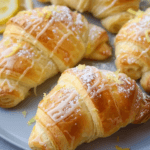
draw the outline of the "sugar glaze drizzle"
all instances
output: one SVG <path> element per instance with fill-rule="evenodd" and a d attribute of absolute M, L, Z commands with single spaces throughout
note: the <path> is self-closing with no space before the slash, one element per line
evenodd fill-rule
<path fill-rule="evenodd" d="M 97 69 L 93 67 L 87 66 L 86 65 L 85 69 L 82 70 L 78 69 L 78 67 L 72 69 L 72 70 L 76 75 L 82 82 L 83 86 L 86 86 L 87 88 L 87 96 L 86 94 L 83 98 L 87 97 L 89 94 L 91 98 L 93 98 L 97 96 L 101 96 L 101 94 L 100 93 L 108 89 L 112 86 L 116 85 L 116 83 L 108 84 L 107 83 L 107 78 L 105 78 L 101 79 L 100 75 L 100 71 Z M 91 82 L 94 81 L 93 85 L 91 85 Z M 81 90 L 84 88 L 79 89 Z"/>
<path fill-rule="evenodd" d="M 48 115 L 52 118 L 55 123 L 57 123 L 68 117 L 71 113 L 72 114 L 77 107 L 79 107 L 79 96 L 76 90 L 74 89 L 70 89 L 62 88 L 62 89 L 58 91 L 59 92 L 62 92 L 62 96 L 58 97 L 56 102 L 53 102 L 51 106 L 52 107 L 50 107 L 46 109 L 45 108 L 45 113 L 46 111 Z M 57 92 L 55 92 L 57 93 L 54 93 L 50 98 L 50 99 L 54 99 L 52 98 L 56 96 L 54 95 L 58 93 Z"/>

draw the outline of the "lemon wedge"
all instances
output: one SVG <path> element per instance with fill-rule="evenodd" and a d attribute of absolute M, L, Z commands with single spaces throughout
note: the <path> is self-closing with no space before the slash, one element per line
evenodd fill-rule
<path fill-rule="evenodd" d="M 33 4 L 32 0 L 20 0 L 19 5 L 19 11 L 26 10 L 34 9 L 33 8 Z"/>
<path fill-rule="evenodd" d="M 6 22 L 18 12 L 24 10 L 29 10 L 33 9 L 33 4 L 32 0 L 0 0 L 0 33 L 3 33 L 5 29 L 6 23 Z"/>
<path fill-rule="evenodd" d="M 19 1 L 17 0 L 0 0 L 0 24 L 5 24 L 9 18 L 10 18 L 14 15 L 15 15 L 19 8 Z"/>

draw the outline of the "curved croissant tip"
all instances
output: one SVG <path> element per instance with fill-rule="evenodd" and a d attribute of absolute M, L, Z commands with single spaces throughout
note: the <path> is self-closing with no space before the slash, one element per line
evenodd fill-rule
<path fill-rule="evenodd" d="M 19 103 L 15 103 L 16 99 L 16 97 L 12 95 L 7 94 L 9 95 L 5 94 L 0 94 L 0 107 L 5 108 L 11 108 L 17 105 Z"/>
<path fill-rule="evenodd" d="M 119 69 L 120 69 L 121 72 L 124 73 L 133 79 L 136 80 L 140 78 L 142 74 L 142 66 L 141 66 L 137 63 L 136 62 L 130 63 L 129 62 L 128 58 L 129 59 L 127 55 L 123 56 L 125 57 L 118 57 L 115 62 L 116 63 L 116 67 Z"/>
<path fill-rule="evenodd" d="M 29 138 L 28 144 L 31 149 L 36 150 L 41 150 L 42 148 L 37 139 L 36 141 L 37 136 L 38 138 L 38 132 L 36 132 L 36 124 L 33 128 L 33 129 Z"/>
<path fill-rule="evenodd" d="M 10 108 L 15 107 L 18 103 L 22 101 L 23 97 L 20 97 L 20 93 L 17 92 L 19 91 L 13 90 L 8 89 L 10 88 L 2 89 L 1 87 L 0 94 L 0 107 L 5 108 Z"/>
<path fill-rule="evenodd" d="M 147 122 L 150 118 L 150 96 L 146 95 L 148 94 L 143 93 L 143 98 L 140 110 L 137 116 L 136 117 L 135 121 L 132 123 L 137 124 L 138 124 Z"/>
<path fill-rule="evenodd" d="M 53 144 L 51 140 L 49 140 L 49 138 L 45 129 L 43 129 L 43 126 L 39 123 L 41 122 L 36 121 L 36 122 L 35 126 L 34 126 L 30 136 L 29 139 L 28 144 L 31 149 L 36 150 L 54 150 L 55 148 L 54 149 Z"/>

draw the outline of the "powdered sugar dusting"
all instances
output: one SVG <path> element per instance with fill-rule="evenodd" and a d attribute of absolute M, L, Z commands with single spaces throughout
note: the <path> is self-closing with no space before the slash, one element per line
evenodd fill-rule
<path fill-rule="evenodd" d="M 96 27 L 98 26 L 93 26 L 90 30 L 90 35 L 89 33 L 90 38 L 92 41 L 96 39 L 94 38 L 98 35 L 101 36 L 101 34 L 105 31 L 101 28 Z"/>
<path fill-rule="evenodd" d="M 119 86 L 117 86 L 118 90 L 119 93 L 123 93 L 126 95 L 123 97 L 128 98 L 129 98 L 132 93 L 132 91 L 136 90 L 135 89 L 136 84 L 135 86 L 135 84 L 132 84 L 131 80 L 132 79 L 123 74 L 120 74 L 120 80 L 123 81 L 124 84 Z"/>
<path fill-rule="evenodd" d="M 81 14 L 78 14 L 77 17 L 75 24 L 79 25 L 83 25 L 82 16 Z"/>
<path fill-rule="evenodd" d="M 31 58 L 35 56 L 35 53 L 33 52 L 33 48 L 31 48 L 27 50 L 27 49 L 26 45 L 23 45 L 22 49 L 18 51 L 17 55 L 20 56 L 18 57 L 25 56 L 27 58 Z M 31 53 L 31 51 L 32 51 L 32 52 Z"/>
<path fill-rule="evenodd" d="M 102 79 L 100 76 L 100 71 L 94 67 L 86 66 L 85 69 L 82 70 L 78 69 L 78 67 L 72 69 L 73 72 L 76 73 L 76 76 L 79 77 L 83 84 L 83 85 L 87 87 L 87 93 L 90 94 L 91 99 L 92 98 L 97 97 L 101 97 L 101 94 L 100 94 L 102 91 L 106 91 L 105 90 L 112 85 L 108 85 L 106 82 L 108 81 L 104 78 Z"/>

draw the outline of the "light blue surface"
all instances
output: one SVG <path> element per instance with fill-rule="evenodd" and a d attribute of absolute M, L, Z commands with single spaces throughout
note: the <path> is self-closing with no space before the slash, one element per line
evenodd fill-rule
<path fill-rule="evenodd" d="M 43 93 L 48 93 L 53 87 L 56 83 L 60 75 L 60 74 L 56 76 L 55 77 L 48 80 L 37 88 L 38 97 L 37 95 L 37 97 L 33 94 L 33 90 L 31 91 L 31 95 L 23 102 L 16 107 L 12 109 L 4 109 L 0 108 L 0 150 L 31 150 L 28 146 L 28 139 L 33 127 L 33 125 L 28 127 L 27 123 L 36 113 L 38 103 L 39 103 L 43 96 Z M 121 147 L 130 147 L 131 150 L 150 150 L 150 121 L 146 123 L 139 125 L 130 125 L 125 128 L 122 129 L 117 132 L 110 137 L 102 139 L 98 139 L 88 144 L 84 144 L 78 147 L 77 150 L 115 150 L 115 145 L 117 145 Z M 84 63 L 88 65 L 93 65 L 99 68 L 107 70 L 112 70 L 112 71 L 116 70 L 114 63 L 115 58 L 114 55 L 111 59 L 103 62 L 95 61 L 97 62 L 91 61 L 82 61 L 79 63 Z M 100 22 L 99 20 L 94 18 L 90 15 L 88 14 L 84 14 L 90 22 L 100 26 Z M 41 4 L 35 0 L 33 0 L 35 8 L 36 7 L 42 6 L 45 4 Z M 27 115 L 26 118 L 23 117 L 22 112 L 23 110 L 27 111 Z M 109 35 L 111 39 L 111 46 L 113 43 L 114 35 L 110 34 Z M 117 138 L 119 135 L 119 142 L 117 142 Z M 2 36 L 0 36 L 1 40 Z"/>

